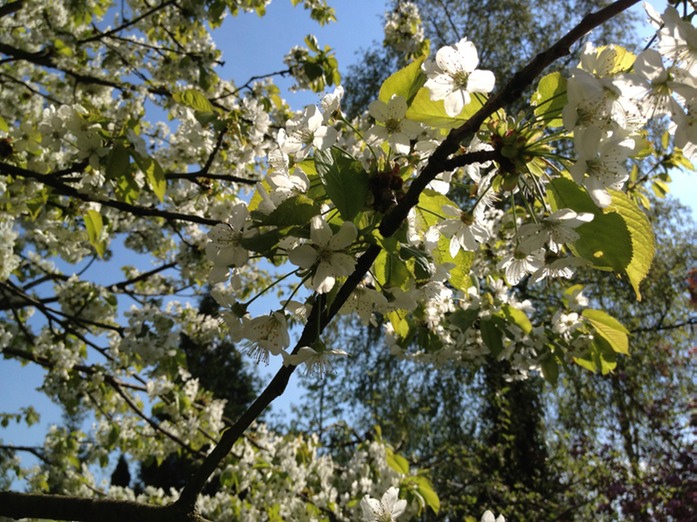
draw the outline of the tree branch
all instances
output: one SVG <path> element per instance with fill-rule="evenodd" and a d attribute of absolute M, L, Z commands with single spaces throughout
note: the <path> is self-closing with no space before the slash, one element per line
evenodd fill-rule
<path fill-rule="evenodd" d="M 619 0 L 601 11 L 588 15 L 568 34 L 547 50 L 537 55 L 531 63 L 513 77 L 500 93 L 493 97 L 469 120 L 459 128 L 452 130 L 444 142 L 436 149 L 419 176 L 412 183 L 405 197 L 394 209 L 384 216 L 379 228 L 384 237 L 389 237 L 396 232 L 412 208 L 417 205 L 419 197 L 428 184 L 440 173 L 446 171 L 451 164 L 450 156 L 458 150 L 461 143 L 476 132 L 488 117 L 503 106 L 515 100 L 532 81 L 549 65 L 559 57 L 569 53 L 569 47 L 578 39 L 598 25 L 639 1 L 637 0 Z M 294 370 L 295 366 L 284 366 L 277 373 L 263 392 L 231 428 L 224 433 L 219 442 L 184 488 L 177 503 L 185 509 L 194 506 L 197 497 L 208 479 L 229 452 L 236 441 L 273 400 L 282 394 Z M 292 353 L 297 353 L 300 347 L 312 345 L 364 277 L 381 251 L 381 246 L 371 245 L 358 259 L 354 271 L 343 284 L 327 312 L 317 302 Z M 458 166 L 483 161 L 481 153 L 469 153 L 458 159 Z"/>
<path fill-rule="evenodd" d="M 167 211 L 152 207 L 144 207 L 108 199 L 98 199 L 82 193 L 73 187 L 66 184 L 55 176 L 51 174 L 42 174 L 19 167 L 5 163 L 0 163 L 0 174 L 16 176 L 34 180 L 54 189 L 57 193 L 87 202 L 95 202 L 105 206 L 133 214 L 133 215 L 147 217 L 160 217 L 169 220 L 174 220 L 202 224 L 212 226 L 218 224 L 218 221 L 203 217 L 191 214 L 185 214 Z"/>
<path fill-rule="evenodd" d="M 115 500 L 104 498 L 95 499 L 64 496 L 19 493 L 15 492 L 0 492 L 0 510 L 4 516 L 8 516 L 16 519 L 33 518 L 59 520 L 79 520 L 85 522 L 122 522 L 126 520 L 133 522 L 208 522 L 196 512 L 184 512 L 175 504 L 163 507 L 143 504 L 129 501 Z"/>

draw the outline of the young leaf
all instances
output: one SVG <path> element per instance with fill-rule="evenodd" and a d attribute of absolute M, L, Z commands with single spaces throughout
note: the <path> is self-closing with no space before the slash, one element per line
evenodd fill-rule
<path fill-rule="evenodd" d="M 386 446 L 386 462 L 388 466 L 398 473 L 406 475 L 409 474 L 409 464 L 407 460 L 402 456 L 396 453 L 390 448 Z"/>
<path fill-rule="evenodd" d="M 517 325 L 525 334 L 529 334 L 532 330 L 532 325 L 527 315 L 523 311 L 508 304 L 504 304 L 502 307 L 502 310 L 506 318 L 509 321 Z"/>
<path fill-rule="evenodd" d="M 204 94 L 195 89 L 186 89 L 186 90 L 174 93 L 172 96 L 175 101 L 199 112 L 213 112 L 214 108 L 213 106 Z"/>
<path fill-rule="evenodd" d="M 164 171 L 156 160 L 148 156 L 144 157 L 132 150 L 131 151 L 131 155 L 140 169 L 144 173 L 151 188 L 161 202 L 164 200 L 166 189 L 166 180 Z"/>
<path fill-rule="evenodd" d="M 614 352 L 625 354 L 629 354 L 628 332 L 622 324 L 614 318 L 602 310 L 586 309 L 581 313 L 591 324 L 599 335 L 605 339 Z"/>
<path fill-rule="evenodd" d="M 549 127 L 557 127 L 562 125 L 561 114 L 563 109 L 567 102 L 566 87 L 566 79 L 558 72 L 554 72 L 547 75 L 541 79 L 536 90 L 531 97 L 531 104 L 535 106 L 534 114 L 547 123 Z"/>
<path fill-rule="evenodd" d="M 406 100 L 408 105 L 425 82 L 426 78 L 420 69 L 425 57 L 420 57 L 409 65 L 394 73 L 385 80 L 380 89 L 379 96 L 379 100 L 387 104 L 394 95 L 402 96 Z"/>
<path fill-rule="evenodd" d="M 84 216 L 84 221 L 90 243 L 95 249 L 100 258 L 105 254 L 105 244 L 101 239 L 101 235 L 103 227 L 103 222 L 101 214 L 97 211 L 93 209 L 88 209 Z"/>

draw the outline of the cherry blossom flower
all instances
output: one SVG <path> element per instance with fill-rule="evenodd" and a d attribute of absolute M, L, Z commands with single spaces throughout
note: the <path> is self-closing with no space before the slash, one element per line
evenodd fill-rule
<path fill-rule="evenodd" d="M 502 514 L 495 518 L 495 517 L 492 511 L 488 510 L 486 510 L 483 515 L 480 522 L 505 522 L 505 519 Z"/>
<path fill-rule="evenodd" d="M 561 278 L 570 279 L 573 275 L 576 268 L 589 265 L 589 262 L 582 258 L 571 256 L 566 256 L 568 257 L 559 258 L 552 261 L 546 260 L 546 264 L 533 273 L 530 279 L 530 283 L 535 283 L 547 278 L 553 279 L 556 278 Z"/>
<path fill-rule="evenodd" d="M 337 114 L 341 115 L 341 103 L 344 93 L 344 88 L 339 84 L 332 93 L 326 94 L 322 99 L 320 103 L 322 110 L 324 123 L 327 123 L 331 117 Z"/>
<path fill-rule="evenodd" d="M 289 346 L 290 340 L 286 318 L 284 314 L 278 311 L 268 315 L 255 317 L 251 319 L 243 318 L 242 334 L 248 341 L 247 351 L 249 355 L 264 363 L 268 363 L 269 355 L 280 355 L 285 347 Z"/>
<path fill-rule="evenodd" d="M 697 89 L 690 89 L 692 96 L 686 99 L 686 112 L 680 109 L 676 110 L 673 115 L 674 121 L 675 145 L 683 150 L 684 155 L 692 161 L 697 161 Z"/>
<path fill-rule="evenodd" d="M 214 267 L 209 276 L 209 281 L 213 284 L 224 280 L 228 273 L 228 267 L 232 266 L 236 267 L 243 266 L 247 262 L 249 253 L 241 244 L 242 239 L 251 235 L 251 231 L 246 230 L 246 223 L 248 216 L 248 211 L 245 204 L 241 203 L 234 206 L 229 221 L 215 225 L 208 234 L 210 240 L 205 249 L 207 258 L 214 263 Z"/>
<path fill-rule="evenodd" d="M 499 265 L 499 269 L 505 270 L 505 278 L 508 283 L 513 286 L 517 285 L 525 276 L 536 271 L 544 265 L 545 257 L 545 252 L 542 248 L 530 253 L 525 253 L 521 251 L 517 251 L 512 255 L 504 259 Z"/>
<path fill-rule="evenodd" d="M 430 60 L 423 65 L 423 69 L 428 78 L 424 86 L 429 89 L 431 100 L 444 100 L 445 111 L 449 117 L 456 117 L 470 101 L 470 93 L 488 93 L 493 90 L 495 82 L 494 74 L 490 71 L 477 69 L 479 60 L 475 45 L 465 38 L 453 46 L 447 46 L 440 48 L 436 55 L 435 61 Z"/>
<path fill-rule="evenodd" d="M 443 236 L 451 238 L 450 245 L 450 256 L 455 257 L 460 249 L 467 251 L 476 251 L 481 243 L 485 242 L 489 237 L 489 231 L 486 226 L 481 223 L 482 213 L 476 210 L 470 213 L 463 212 L 458 208 L 447 205 L 442 207 L 442 212 L 450 218 L 444 220 L 435 227 Z"/>
<path fill-rule="evenodd" d="M 287 154 L 293 154 L 299 160 L 304 159 L 310 151 L 312 147 L 322 150 L 331 147 L 337 139 L 337 132 L 334 128 L 323 125 L 324 121 L 324 117 L 316 106 L 312 105 L 306 107 L 304 113 L 300 116 L 294 119 L 290 120 L 286 123 L 286 130 L 280 129 L 278 136 L 278 141 L 283 152 Z"/>
<path fill-rule="evenodd" d="M 341 308 L 341 314 L 349 314 L 356 313 L 360 319 L 361 324 L 367 326 L 371 322 L 373 310 L 382 311 L 387 305 L 387 299 L 383 294 L 375 290 L 364 285 L 359 285 L 354 291 Z"/>
<path fill-rule="evenodd" d="M 697 29 L 688 21 L 682 20 L 677 10 L 673 7 L 669 5 L 666 9 L 661 18 L 664 26 L 659 31 L 660 40 L 658 45 L 659 51 L 662 55 L 673 59 L 693 76 L 697 73 Z"/>
<path fill-rule="evenodd" d="M 416 138 L 421 133 L 421 127 L 419 123 L 404 119 L 408 108 L 406 101 L 402 96 L 395 95 L 386 103 L 380 100 L 374 100 L 369 107 L 369 114 L 379 123 L 370 128 L 366 136 L 366 140 L 371 143 L 388 142 L 394 151 L 400 154 L 408 154 L 410 150 L 410 141 Z"/>
<path fill-rule="evenodd" d="M 314 216 L 311 221 L 310 238 L 312 242 L 303 244 L 294 248 L 287 254 L 290 262 L 300 267 L 308 269 L 314 267 L 314 272 L 311 283 L 312 288 L 319 293 L 328 293 L 333 287 L 337 277 L 347 276 L 353 271 L 355 264 L 354 257 L 344 252 L 353 242 L 357 236 L 357 230 L 354 224 L 350 222 L 344 222 L 337 233 L 333 234 L 329 224 L 320 216 Z"/>
<path fill-rule="evenodd" d="M 608 137 L 598 127 L 590 127 L 586 129 L 576 129 L 574 133 L 574 143 L 578 158 L 575 164 L 571 166 L 570 172 L 575 182 L 585 186 L 595 203 L 602 208 L 607 207 L 612 201 L 607 189 L 620 190 L 629 176 L 626 165 L 626 161 L 633 152 L 636 145 L 633 139 L 620 133 Z"/>
<path fill-rule="evenodd" d="M 308 346 L 299 347 L 297 354 L 289 354 L 282 352 L 284 366 L 298 366 L 304 363 L 306 375 L 314 374 L 320 376 L 325 375 L 331 372 L 331 365 L 330 358 L 338 356 L 347 356 L 348 354 L 342 350 L 324 350 L 319 352 Z"/>
<path fill-rule="evenodd" d="M 580 237 L 574 229 L 593 220 L 594 215 L 590 213 L 577 213 L 570 209 L 561 209 L 544 218 L 538 223 L 529 223 L 522 226 L 518 232 L 519 243 L 518 247 L 521 252 L 528 253 L 542 248 L 546 243 L 553 252 L 558 252 L 562 244 L 573 243 Z"/>
<path fill-rule="evenodd" d="M 643 113 L 651 117 L 655 117 L 669 114 L 674 103 L 671 94 L 671 86 L 674 82 L 671 75 L 664 65 L 661 56 L 656 50 L 647 49 L 638 55 L 633 65 L 631 73 L 622 74 L 613 82 L 621 91 L 625 97 L 636 99 Z"/>
<path fill-rule="evenodd" d="M 391 486 L 385 493 L 380 500 L 374 499 L 367 495 L 363 497 L 360 503 L 363 513 L 364 522 L 391 522 L 396 521 L 398 517 L 404 513 L 408 502 L 404 499 L 398 500 L 399 489 Z"/>

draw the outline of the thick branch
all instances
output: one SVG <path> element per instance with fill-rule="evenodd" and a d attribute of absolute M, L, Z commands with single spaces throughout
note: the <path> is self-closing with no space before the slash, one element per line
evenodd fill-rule
<path fill-rule="evenodd" d="M 128 501 L 114 500 L 102 498 L 94 499 L 63 496 L 28 494 L 13 492 L 0 492 L 0 512 L 5 516 L 16 519 L 33 518 L 59 520 L 79 520 L 85 522 L 122 522 L 126 520 L 133 522 L 205 522 L 204 518 L 194 511 L 186 513 L 173 504 L 165 507 L 147 505 Z"/>
<path fill-rule="evenodd" d="M 146 512 L 150 521 L 201 520 L 194 512 L 195 501 L 209 478 L 231 449 L 236 441 L 274 399 L 282 394 L 295 367 L 282 367 L 263 392 L 230 429 L 224 432 L 219 442 L 184 488 L 178 501 L 166 508 L 156 508 L 131 503 L 104 500 L 70 499 L 65 503 L 62 497 L 49 497 L 11 493 L 0 493 L 0 513 L 18 517 L 59 518 L 105 522 L 128 519 L 140 521 Z M 438 174 L 447 170 L 455 160 L 450 158 L 463 142 L 471 138 L 489 116 L 518 97 L 523 90 L 549 65 L 559 58 L 568 54 L 570 46 L 593 28 L 638 2 L 638 0 L 620 0 L 598 12 L 587 16 L 569 33 L 547 50 L 538 55 L 464 125 L 452 131 L 431 157 L 419 176 L 413 181 L 405 197 L 382 221 L 379 231 L 385 236 L 391 236 L 401 225 L 425 188 Z M 319 298 L 295 348 L 294 353 L 302 346 L 310 345 L 319 336 L 363 278 L 380 252 L 380 246 L 371 245 L 359 258 L 354 272 L 341 287 L 329 310 L 326 310 Z M 482 160 L 471 157 L 473 162 Z M 52 509 L 46 508 L 52 502 Z"/>
<path fill-rule="evenodd" d="M 18 0 L 11 2 L 0 7 L 0 18 L 4 17 L 4 16 L 12 14 L 22 8 L 24 4 L 24 0 Z"/>

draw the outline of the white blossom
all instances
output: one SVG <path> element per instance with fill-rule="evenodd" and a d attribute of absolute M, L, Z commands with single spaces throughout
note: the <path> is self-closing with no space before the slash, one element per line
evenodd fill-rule
<path fill-rule="evenodd" d="M 477 69 L 479 58 L 474 44 L 465 38 L 453 46 L 447 46 L 440 48 L 436 55 L 435 61 L 431 60 L 423 64 L 423 69 L 428 78 L 424 86 L 429 89 L 431 100 L 444 100 L 445 110 L 448 115 L 455 118 L 470 101 L 472 93 L 488 93 L 493 90 L 495 81 L 492 71 Z"/>

